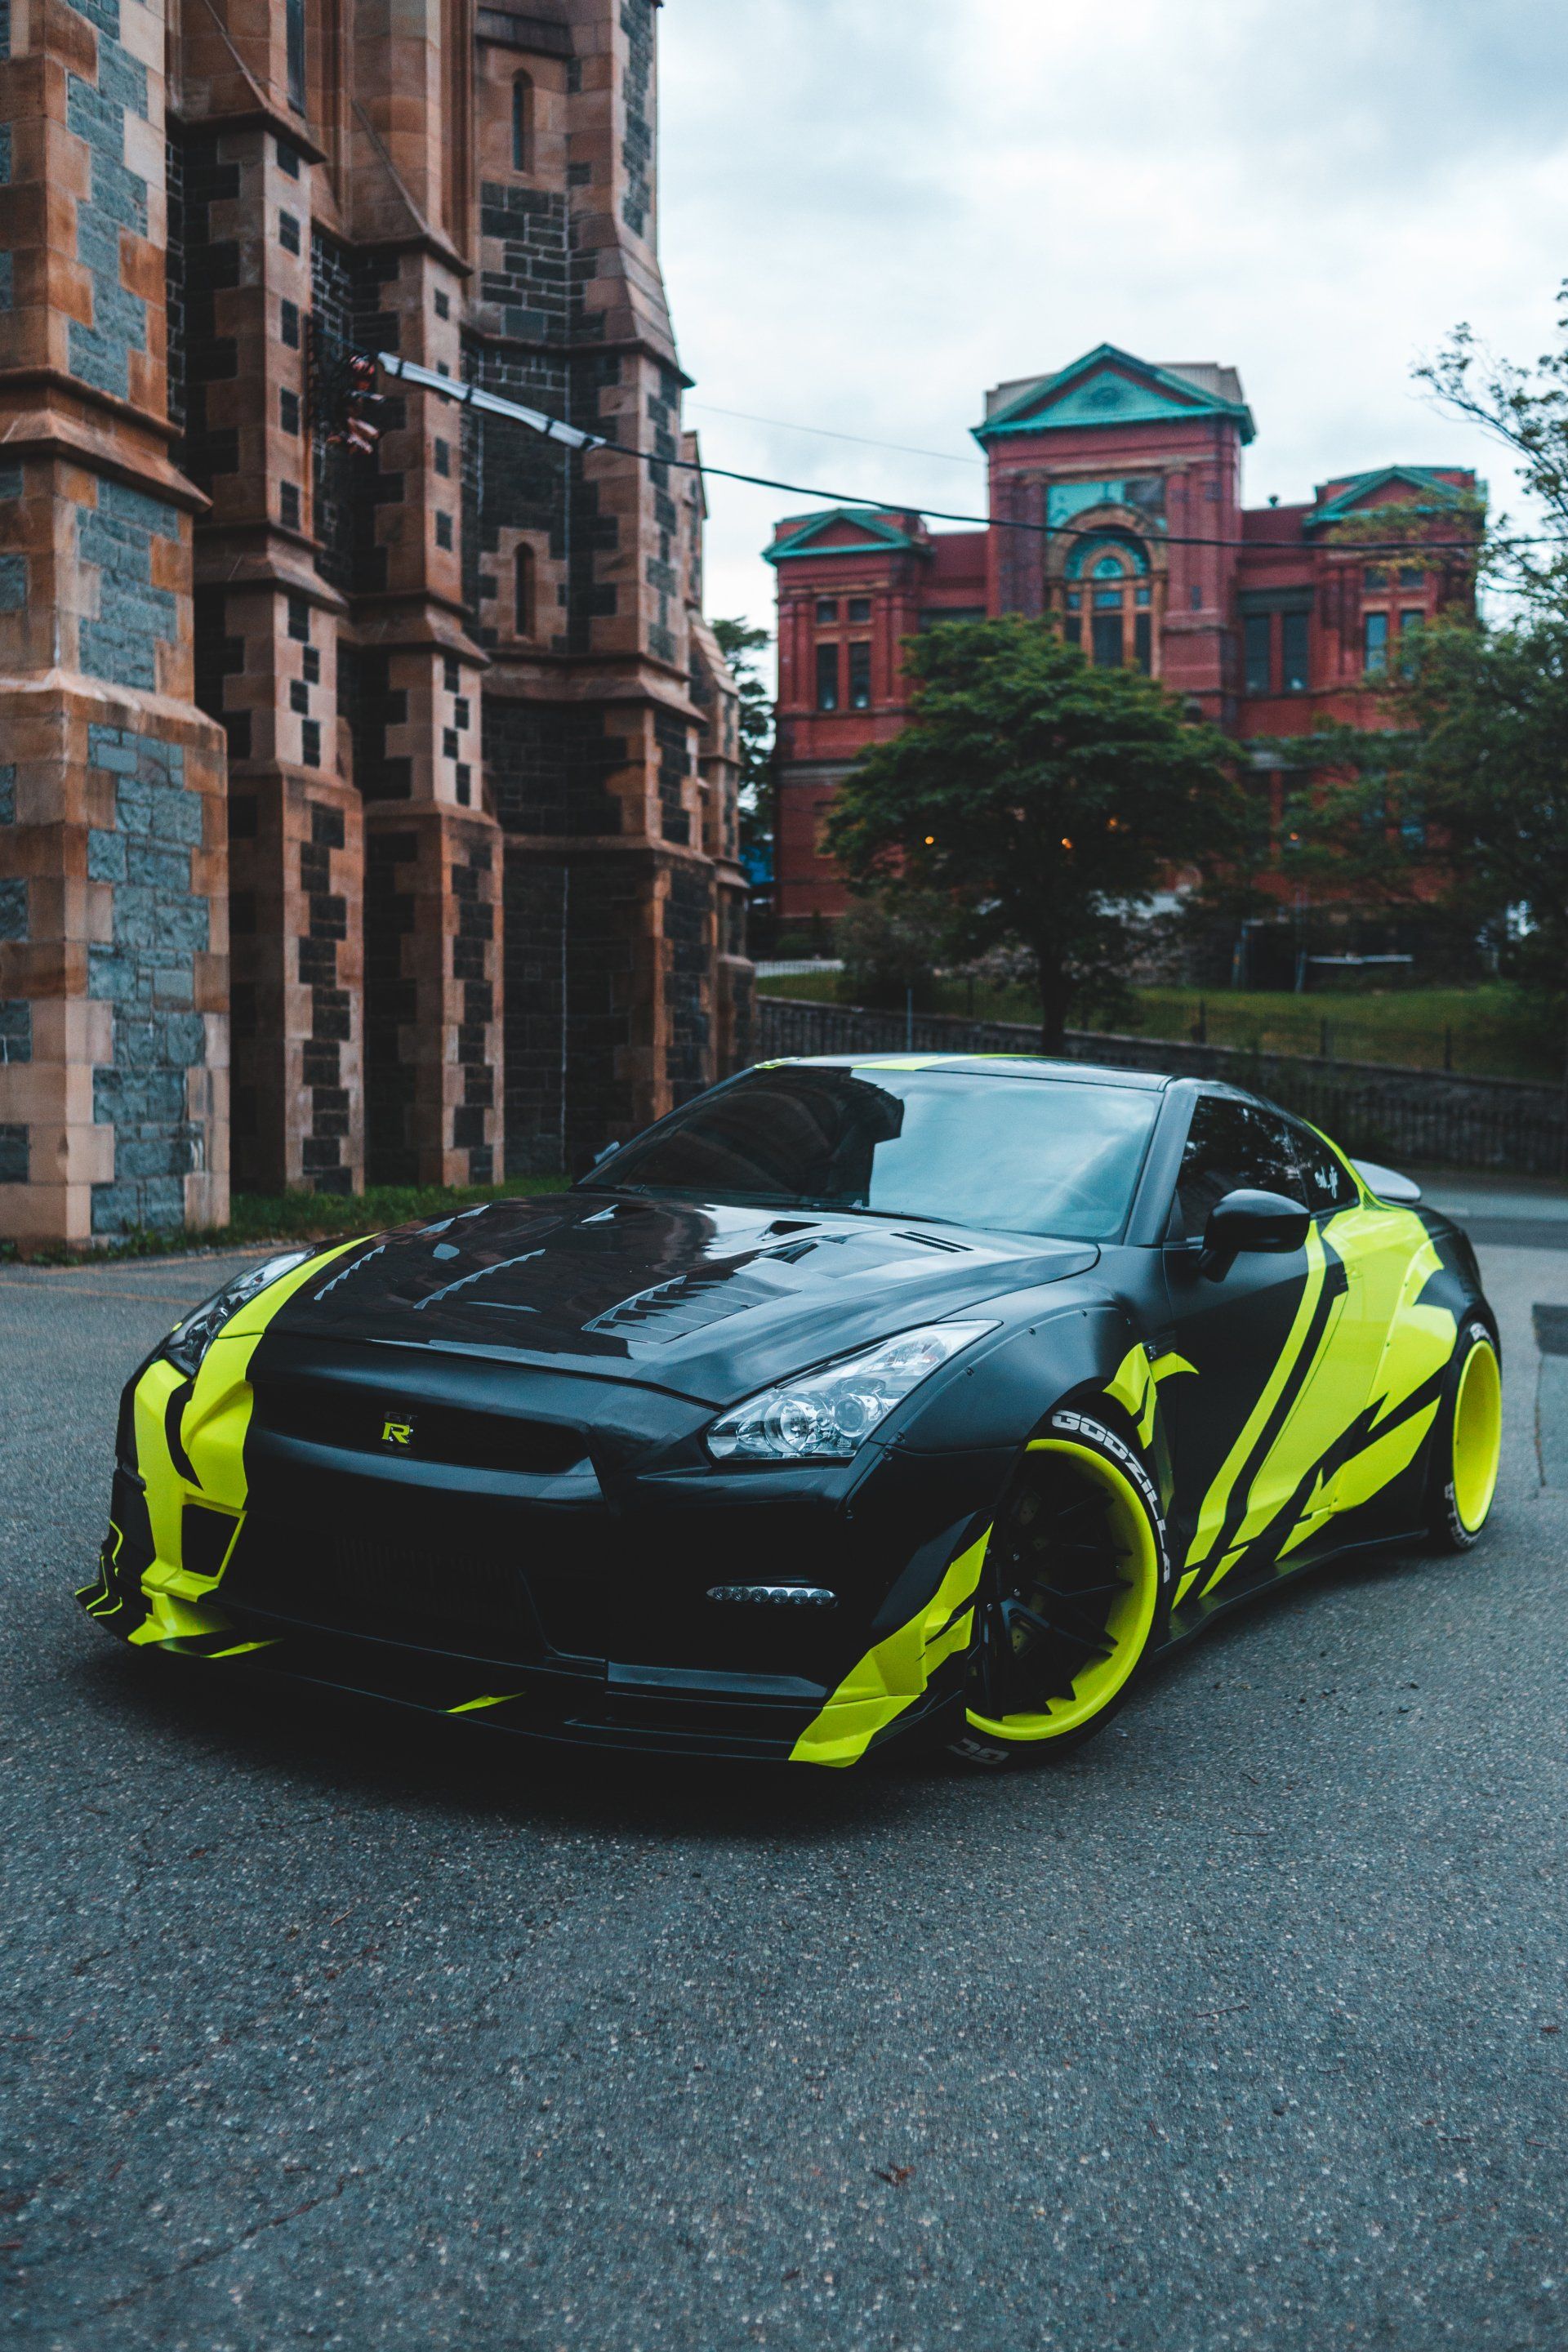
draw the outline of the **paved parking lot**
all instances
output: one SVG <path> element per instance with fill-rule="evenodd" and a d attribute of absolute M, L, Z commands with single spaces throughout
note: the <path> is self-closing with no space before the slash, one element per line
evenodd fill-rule
<path fill-rule="evenodd" d="M 1566 1496 L 1540 1487 L 1533 1455 L 1534 1304 L 1568 1302 L 1568 1250 L 1504 1243 L 1482 1250 L 1509 1355 L 1507 1475 L 1489 1538 L 1465 1560 L 1389 1559 L 1329 1572 L 1167 1664 L 1101 1739 L 1051 1773 L 986 1782 L 924 1766 L 837 1777 L 616 1766 L 256 1695 L 213 1672 L 121 1654 L 70 1607 L 100 1538 L 117 1386 L 152 1338 L 226 1274 L 220 1260 L 51 1272 L 0 1266 L 0 1545 L 5 1986 L 0 2257 L 16 2341 L 79 2352 L 109 2347 L 464 2347 L 464 2352 L 723 2352 L 741 2345 L 973 2352 L 1552 2347 L 1568 2341 L 1568 1996 L 1564 1907 Z"/>

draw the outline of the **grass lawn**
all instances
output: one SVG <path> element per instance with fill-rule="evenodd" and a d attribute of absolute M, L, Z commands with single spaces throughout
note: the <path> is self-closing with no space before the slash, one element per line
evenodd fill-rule
<path fill-rule="evenodd" d="M 1152 1038 L 1191 1038 L 1203 1032 L 1209 1043 L 1250 1050 L 1316 1055 L 1327 1050 L 1342 1059 L 1442 1069 L 1448 1053 L 1454 1070 L 1557 1082 L 1563 1076 L 1563 1047 L 1531 1024 L 1512 992 L 1501 986 L 1300 993 L 1157 987 L 1140 990 L 1138 1034 Z M 1026 991 L 988 989 L 955 980 L 940 983 L 937 1011 L 986 1019 L 1034 1024 L 1039 1012 Z M 762 982 L 760 994 L 836 1002 L 838 974 L 785 976 Z"/>
<path fill-rule="evenodd" d="M 327 1195 L 296 1191 L 277 1196 L 235 1194 L 229 1223 L 220 1228 L 140 1231 L 116 1239 L 101 1250 L 51 1248 L 27 1253 L 34 1264 L 74 1264 L 84 1258 L 164 1255 L 187 1251 L 244 1248 L 273 1242 L 316 1242 L 368 1234 L 417 1218 L 443 1214 L 491 1201 L 558 1192 L 567 1188 L 564 1177 L 531 1174 L 500 1185 L 450 1188 L 406 1186 L 373 1186 L 359 1195 Z M 0 1258 L 18 1256 L 16 1244 L 0 1241 Z"/>

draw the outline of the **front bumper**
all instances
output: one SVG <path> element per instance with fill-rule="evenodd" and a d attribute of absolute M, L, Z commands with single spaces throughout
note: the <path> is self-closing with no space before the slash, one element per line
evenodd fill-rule
<path fill-rule="evenodd" d="M 247 1381 L 226 1380 L 218 1340 L 194 1385 L 157 1360 L 128 1390 L 100 1578 L 80 1596 L 89 1615 L 133 1645 L 358 1694 L 532 1737 L 612 1748 L 844 1766 L 890 1742 L 933 1738 L 957 1717 L 990 1509 L 1009 1466 L 1001 1454 L 918 1454 L 869 1447 L 848 1466 L 720 1474 L 698 1462 L 690 1438 L 709 1412 L 686 1400 L 458 1360 L 387 1362 L 387 1351 L 318 1350 Z M 712 1588 L 806 1582 L 834 1593 L 832 1609 L 713 1601 Z M 395 1457 L 366 1435 L 393 1408 L 447 1459 Z M 513 1424 L 533 1435 L 508 1452 Z M 572 1462 L 574 1427 L 587 1449 Z"/>

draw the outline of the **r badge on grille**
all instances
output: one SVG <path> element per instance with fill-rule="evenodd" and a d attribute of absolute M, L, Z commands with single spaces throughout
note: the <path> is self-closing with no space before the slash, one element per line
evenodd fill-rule
<path fill-rule="evenodd" d="M 414 1423 L 409 1418 L 388 1414 L 384 1417 L 381 1432 L 381 1442 L 387 1446 L 407 1448 L 413 1444 Z"/>

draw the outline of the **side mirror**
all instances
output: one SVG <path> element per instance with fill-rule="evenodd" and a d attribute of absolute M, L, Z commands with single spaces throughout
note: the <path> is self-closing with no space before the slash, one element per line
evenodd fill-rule
<path fill-rule="evenodd" d="M 574 1156 L 572 1166 L 573 1181 L 580 1182 L 613 1154 L 621 1149 L 619 1141 L 612 1140 L 597 1150 L 581 1149 Z"/>
<path fill-rule="evenodd" d="M 1235 1189 L 1213 1206 L 1206 1222 L 1199 1269 L 1215 1280 L 1222 1277 L 1239 1253 L 1288 1255 L 1303 1246 L 1311 1218 L 1304 1206 L 1278 1194 L 1250 1189 Z"/>
<path fill-rule="evenodd" d="M 1423 1198 L 1421 1187 L 1413 1180 L 1377 1163 L 1360 1159 L 1352 1160 L 1351 1165 L 1362 1181 L 1378 1200 L 1390 1205 L 1415 1206 Z"/>

